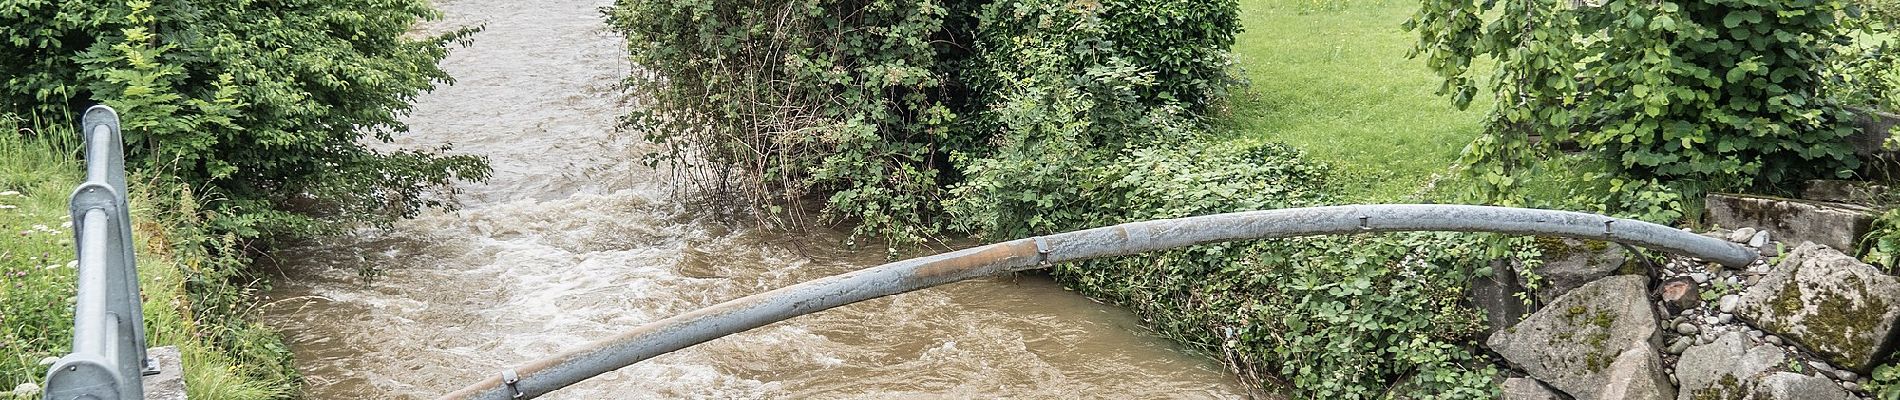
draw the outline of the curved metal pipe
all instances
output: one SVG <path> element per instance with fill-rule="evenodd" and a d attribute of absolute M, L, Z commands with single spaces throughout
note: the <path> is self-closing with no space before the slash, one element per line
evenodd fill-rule
<path fill-rule="evenodd" d="M 495 399 L 532 398 L 610 371 L 683 348 L 786 319 L 860 301 L 999 273 L 1040 268 L 1054 263 L 1133 254 L 1223 241 L 1374 232 L 1429 231 L 1487 232 L 1602 240 L 1639 246 L 1711 260 L 1732 267 L 1742 267 L 1759 258 L 1759 253 L 1732 243 L 1652 223 L 1577 212 L 1464 205 L 1356 205 L 1255 211 L 1139 222 L 1016 240 L 896 262 L 806 282 L 733 300 L 650 323 L 554 356 L 527 363 L 445 396 L 441 399 Z"/>

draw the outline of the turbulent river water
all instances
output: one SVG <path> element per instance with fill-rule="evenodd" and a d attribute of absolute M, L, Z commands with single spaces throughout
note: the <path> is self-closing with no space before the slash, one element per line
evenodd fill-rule
<path fill-rule="evenodd" d="M 456 152 L 489 155 L 496 171 L 488 183 L 465 185 L 461 212 L 428 214 L 388 229 L 329 239 L 288 250 L 274 263 L 280 276 L 264 307 L 265 320 L 287 336 L 314 399 L 433 398 L 523 362 L 651 321 L 730 299 L 883 262 L 882 252 L 840 249 L 836 235 L 787 233 L 719 223 L 673 200 L 665 175 L 637 164 L 644 147 L 637 134 L 614 131 L 615 118 L 639 106 L 617 83 L 633 69 L 624 59 L 624 42 L 606 27 L 598 9 L 606 0 L 452 0 L 438 3 L 448 16 L 427 29 L 486 24 L 471 46 L 457 51 L 442 63 L 459 81 L 420 98 L 408 122 L 414 130 L 394 145 L 420 148 L 452 143 Z M 1145 333 L 1134 316 L 1065 291 L 1045 277 L 1025 275 L 971 281 L 856 304 L 768 326 L 649 360 L 550 395 L 554 398 L 1070 398 L 1236 398 L 1245 392 L 1219 365 Z M 364 265 L 379 268 L 384 274 L 367 285 L 355 272 Z"/>

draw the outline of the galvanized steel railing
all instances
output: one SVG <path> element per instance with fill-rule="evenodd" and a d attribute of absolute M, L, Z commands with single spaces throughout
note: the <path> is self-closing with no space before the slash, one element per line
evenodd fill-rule
<path fill-rule="evenodd" d="M 1139 222 L 1012 241 L 891 263 L 756 294 L 639 326 L 623 333 L 547 358 L 526 363 L 443 397 L 447 399 L 495 399 L 532 398 L 659 355 L 779 321 L 851 303 L 994 274 L 1047 267 L 1053 263 L 1132 254 L 1224 241 L 1370 232 L 1429 231 L 1489 232 L 1604 240 L 1698 257 L 1734 267 L 1745 266 L 1760 257 L 1755 251 L 1728 242 L 1646 222 L 1576 212 L 1463 205 L 1361 205 L 1272 210 Z"/>
<path fill-rule="evenodd" d="M 44 399 L 143 399 L 142 376 L 158 373 L 146 353 L 145 331 L 126 192 L 126 182 L 119 118 L 115 111 L 106 106 L 94 106 L 84 114 L 80 132 L 85 138 L 87 181 L 78 187 L 70 198 L 77 257 L 77 290 L 72 352 L 59 359 L 49 369 L 44 390 Z"/>

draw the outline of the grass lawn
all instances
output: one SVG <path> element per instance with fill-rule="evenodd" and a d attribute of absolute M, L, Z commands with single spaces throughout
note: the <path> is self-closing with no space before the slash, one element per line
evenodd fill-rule
<path fill-rule="evenodd" d="M 1436 174 L 1445 175 L 1466 143 L 1477 135 L 1487 103 L 1475 100 L 1468 112 L 1455 109 L 1446 98 L 1435 94 L 1439 80 L 1418 60 L 1405 57 L 1417 36 L 1399 27 L 1418 6 L 1414 0 L 1241 0 L 1241 19 L 1245 29 L 1232 50 L 1242 76 L 1251 82 L 1247 90 L 1233 95 L 1232 140 L 1266 140 L 1282 142 L 1307 151 L 1312 159 L 1334 165 L 1343 175 L 1344 200 L 1359 202 L 1403 202 Z"/>

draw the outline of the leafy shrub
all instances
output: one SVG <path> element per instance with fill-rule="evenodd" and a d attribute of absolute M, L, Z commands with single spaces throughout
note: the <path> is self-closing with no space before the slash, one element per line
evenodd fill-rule
<path fill-rule="evenodd" d="M 1900 398 L 1900 352 L 1890 356 L 1891 363 L 1876 367 L 1873 373 L 1870 377 L 1870 381 L 1866 390 L 1874 394 L 1877 399 L 1889 399 Z"/>
<path fill-rule="evenodd" d="M 1152 93 L 1172 93 L 1151 68 L 1132 63 L 1111 46 L 1112 28 L 1093 14 L 1070 9 L 1067 2 L 1025 0 L 990 3 L 977 12 L 977 45 L 971 67 L 963 69 L 964 80 L 984 93 L 990 108 L 967 119 L 966 128 L 995 133 L 988 148 L 957 153 L 956 161 L 967 181 L 959 183 L 948 202 L 959 229 L 988 231 L 997 236 L 1017 237 L 1054 230 L 1058 224 L 1100 214 L 1098 192 L 1108 189 L 1077 174 L 1124 161 L 1123 150 L 1194 139 L 1197 127 L 1185 104 Z M 1044 26 L 1069 27 L 1065 29 L 1040 29 Z"/>
<path fill-rule="evenodd" d="M 0 55 L 0 76 L 9 77 L 0 88 L 0 108 L 27 115 L 64 116 L 93 103 L 109 104 L 121 112 L 131 167 L 173 174 L 195 184 L 210 184 L 224 200 L 216 211 L 231 215 L 219 228 L 248 238 L 280 234 L 308 234 L 355 222 L 374 222 L 415 215 L 424 206 L 448 207 L 442 198 L 422 195 L 432 190 L 450 190 L 453 179 L 485 179 L 489 168 L 478 156 L 441 156 L 444 150 L 384 152 L 367 148 L 360 141 L 368 137 L 384 141 L 407 128 L 397 119 L 417 94 L 451 78 L 435 65 L 446 53 L 448 42 L 466 39 L 473 29 L 420 38 L 407 34 L 417 21 L 438 17 L 425 0 L 356 0 L 309 2 L 204 1 L 194 0 L 99 2 L 0 0 Z"/>
<path fill-rule="evenodd" d="M 687 176 L 703 193 L 718 197 L 736 194 L 760 206 L 793 203 L 809 194 L 829 195 L 826 212 L 832 218 L 859 218 L 858 232 L 879 232 L 902 241 L 916 240 L 931 230 L 921 224 L 936 198 L 940 170 L 954 138 L 949 126 L 957 116 L 944 104 L 945 76 L 936 68 L 948 9 L 939 1 L 789 1 L 707 0 L 655 2 L 622 0 L 609 12 L 614 28 L 627 36 L 633 61 L 654 73 L 635 75 L 628 83 L 654 102 L 628 119 L 635 127 L 672 150 L 651 162 L 676 161 L 687 154 L 713 162 Z"/>
<path fill-rule="evenodd" d="M 1841 56 L 1831 64 L 1833 78 L 1828 88 L 1830 93 L 1851 104 L 1864 105 L 1873 109 L 1889 111 L 1900 111 L 1900 54 L 1895 54 L 1895 33 L 1900 32 L 1900 0 L 1855 0 L 1850 4 L 1843 23 L 1859 32 L 1851 43 L 1843 46 Z"/>
<path fill-rule="evenodd" d="M 1039 142 L 1065 142 L 1080 146 L 1077 159 L 1102 158 L 1159 124 L 1187 124 L 1214 102 L 1225 78 L 1226 52 L 1237 26 L 1235 1 L 937 1 L 793 1 L 700 0 L 660 2 L 621 0 L 608 13 L 616 29 L 627 36 L 634 63 L 654 72 L 631 79 L 632 86 L 656 101 L 648 110 L 628 117 L 628 123 L 671 150 L 650 162 L 672 162 L 698 193 L 739 198 L 795 223 L 806 218 L 797 201 L 811 195 L 825 196 L 823 221 L 856 223 L 854 238 L 876 235 L 894 244 L 916 243 L 940 231 L 944 188 L 973 175 L 966 166 Z"/>
<path fill-rule="evenodd" d="M 1573 139 L 1639 182 L 1654 179 L 1666 185 L 1705 189 L 1769 189 L 1798 179 L 1842 175 L 1859 164 L 1842 138 L 1850 133 L 1850 116 L 1836 99 L 1822 92 L 1827 79 L 1825 65 L 1834 57 L 1835 43 L 1847 41 L 1845 27 L 1836 19 L 1846 10 L 1844 1 L 1675 0 L 1647 2 L 1609 1 L 1600 6 L 1574 6 L 1578 2 L 1426 0 L 1406 26 L 1421 35 L 1415 52 L 1446 80 L 1441 90 L 1462 108 L 1477 95 L 1471 64 L 1484 56 L 1497 60 L 1491 89 L 1496 100 L 1484 136 L 1467 148 L 1467 161 L 1485 184 L 1504 192 L 1514 186 L 1515 168 L 1548 153 L 1549 146 L 1530 146 L 1530 135 L 1542 135 L 1547 143 Z"/>
<path fill-rule="evenodd" d="M 1460 303 L 1462 290 L 1481 264 L 1478 246 L 1468 236 L 1448 234 L 1412 234 L 1288 239 L 1207 245 L 1140 256 L 1055 266 L 1055 276 L 1086 294 L 1105 298 L 1141 313 L 1161 334 L 1221 356 L 1252 385 L 1284 386 L 1300 398 L 1378 398 L 1397 381 L 1443 398 L 1487 398 L 1491 396 L 1490 367 L 1466 346 L 1483 327 L 1481 315 Z M 951 208 L 963 220 L 988 222 L 980 227 L 994 235 L 1041 234 L 1141 220 L 1323 204 L 1328 200 L 1328 169 L 1303 159 L 1297 151 L 1279 144 L 1221 145 L 1203 149 L 1188 146 L 1138 148 L 1101 163 L 1072 164 L 1059 161 L 1072 153 L 1037 153 L 1047 164 L 1071 166 L 1077 169 L 1046 172 L 1066 178 L 1070 185 L 1031 195 L 989 189 L 981 179 L 960 187 Z M 1021 165 L 1041 164 L 1026 158 Z"/>

